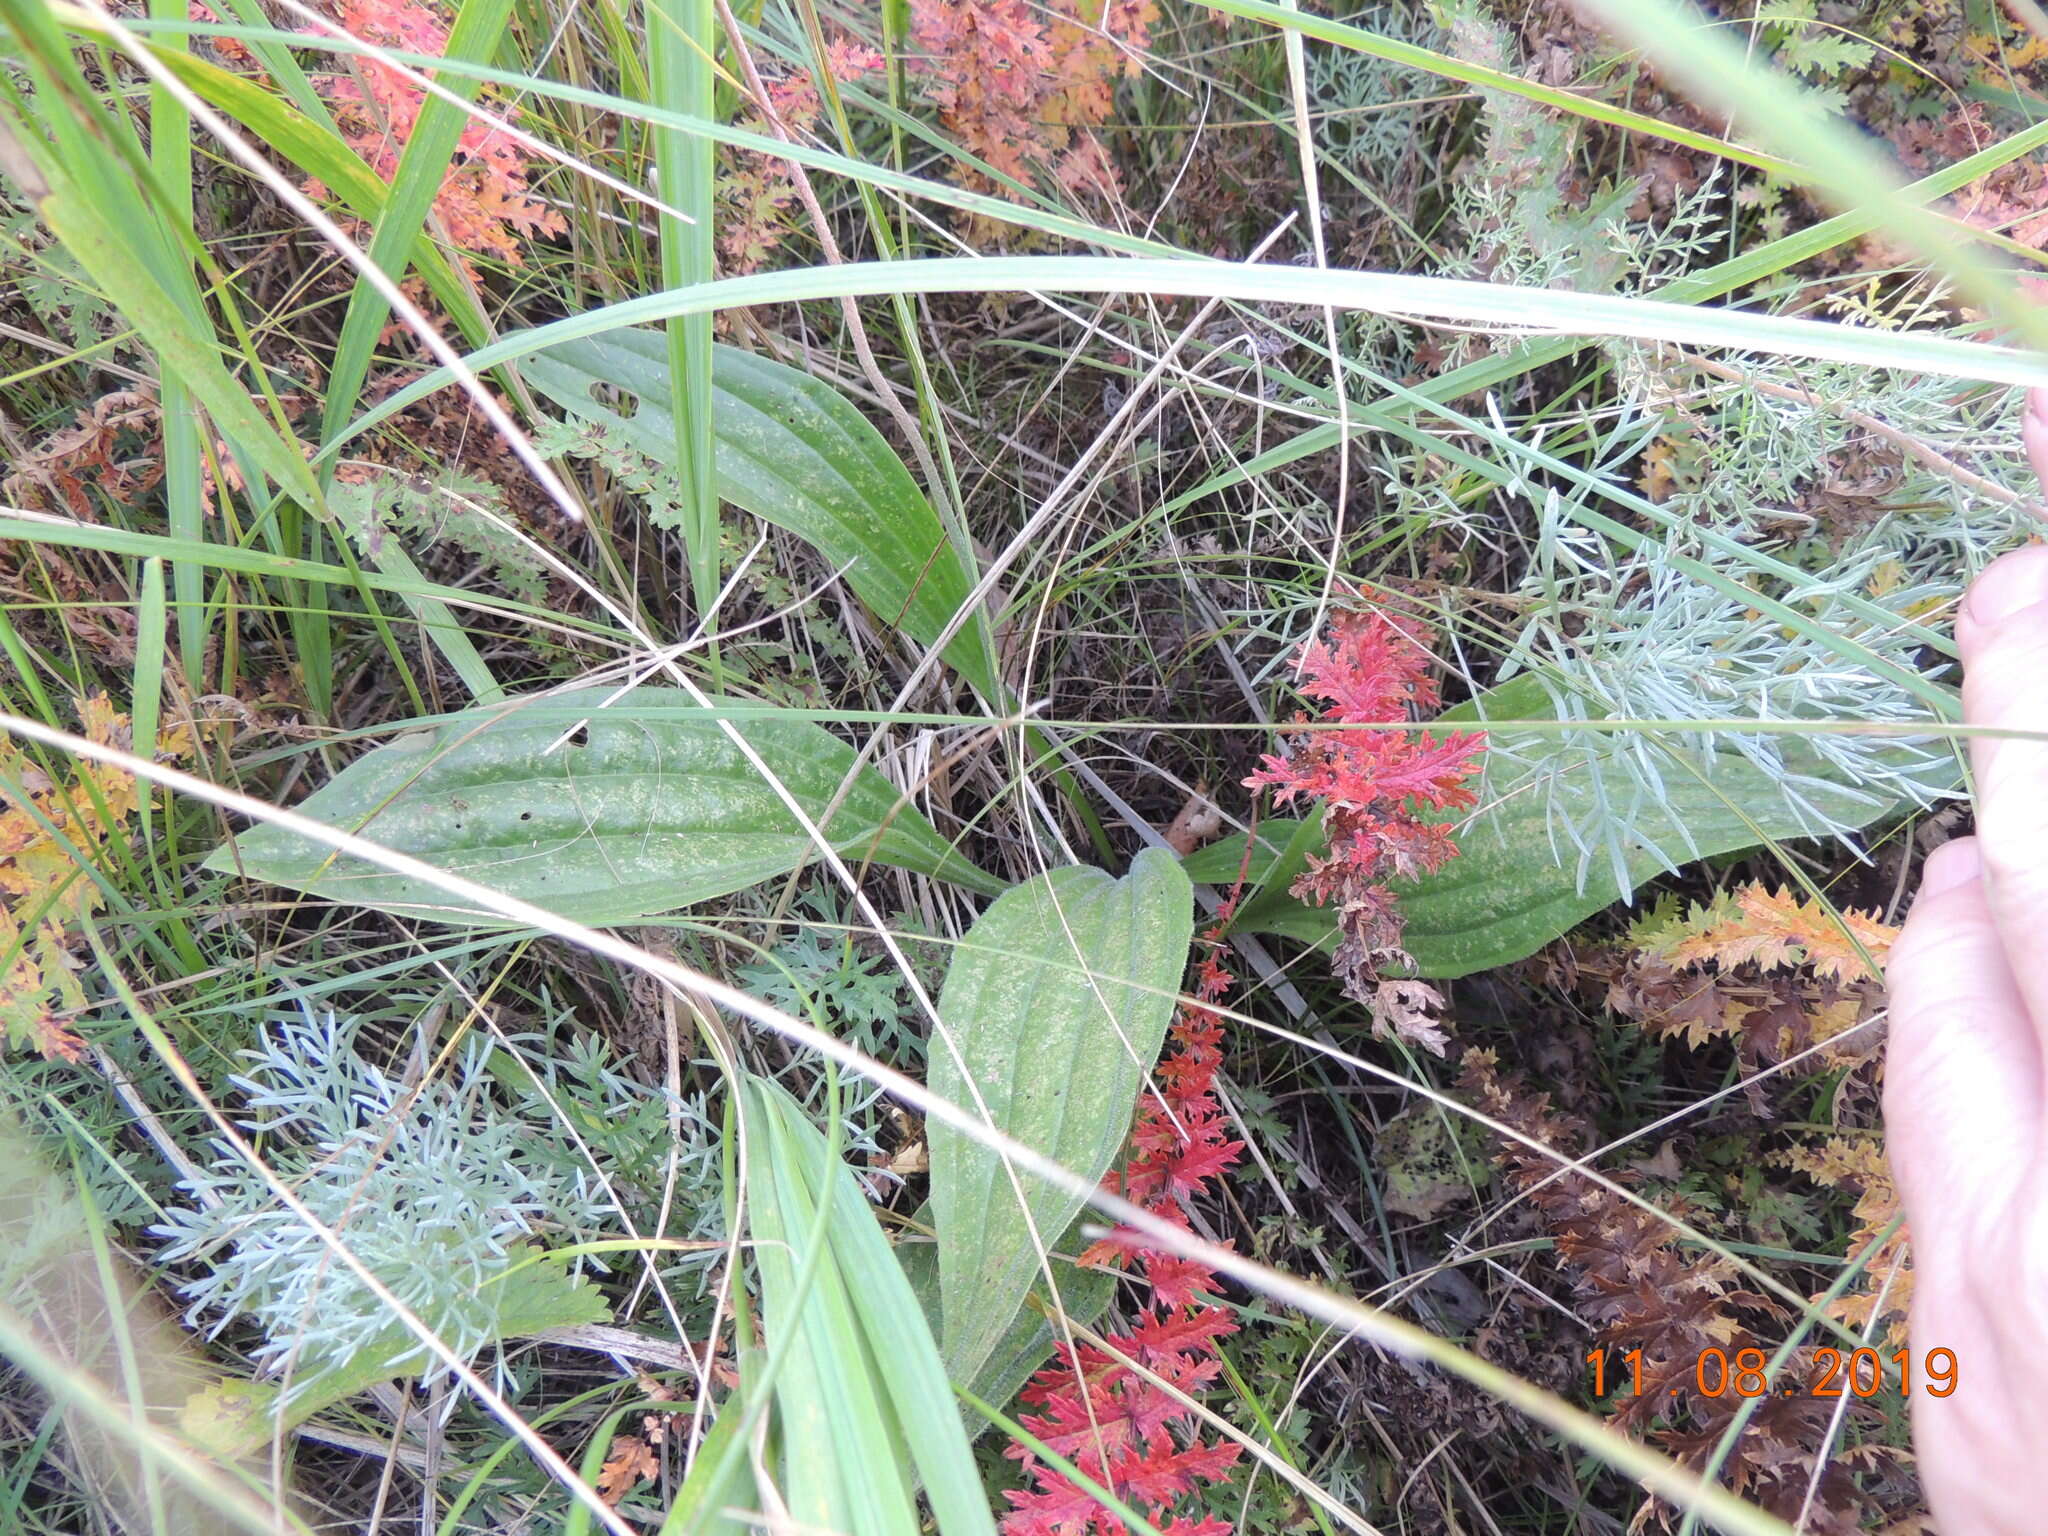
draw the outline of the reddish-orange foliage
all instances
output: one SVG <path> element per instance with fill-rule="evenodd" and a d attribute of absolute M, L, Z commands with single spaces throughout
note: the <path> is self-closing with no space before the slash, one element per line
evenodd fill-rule
<path fill-rule="evenodd" d="M 1882 965 L 1899 931 L 1870 913 L 1849 909 L 1837 911 L 1816 898 L 1801 899 L 1788 889 L 1774 891 L 1756 882 L 1733 891 L 1726 902 L 1699 911 L 1691 923 L 1678 930 L 1665 953 L 1675 966 L 1694 967 L 1712 962 L 1724 973 L 1746 963 L 1765 971 L 1803 966 L 1822 979 L 1846 983 L 1875 978 L 1869 961 Z"/>
<path fill-rule="evenodd" d="M 727 273 L 742 274 L 759 270 L 782 242 L 784 221 L 797 195 L 785 161 L 773 155 L 735 149 L 719 182 L 719 251 Z M 741 118 L 738 126 L 767 134 L 777 123 L 793 140 L 809 136 L 822 111 L 822 101 L 812 72 L 801 68 L 763 78 L 767 101 L 753 103 L 752 110 Z M 883 67 L 883 56 L 850 39 L 841 38 L 828 45 L 827 66 L 835 80 L 848 83 Z"/>
<path fill-rule="evenodd" d="M 1835 913 L 1821 903 L 1754 883 L 1728 891 L 1682 915 L 1652 915 L 1632 928 L 1628 945 L 1606 954 L 1590 951 L 1580 957 L 1579 975 L 1614 1013 L 1664 1037 L 1681 1037 L 1694 1048 L 1719 1037 L 1734 1040 L 1745 1076 L 1793 1059 L 1805 1059 L 1809 1070 L 1853 1065 L 1866 1054 L 1872 1041 L 1855 1031 L 1885 1008 L 1885 989 L 1869 963 L 1883 964 L 1897 930 L 1855 909 Z M 1751 1077 L 1746 1091 L 1760 1114 L 1766 1108 L 1761 1082 Z"/>
<path fill-rule="evenodd" d="M 1106 1337 L 1107 1350 L 1090 1344 L 1066 1347 L 1022 1390 L 1021 1400 L 1040 1412 L 1024 1415 L 1023 1424 L 1044 1444 L 1130 1504 L 1142 1508 L 1166 1536 L 1228 1536 L 1228 1522 L 1209 1518 L 1164 1520 L 1169 1509 L 1203 1482 L 1221 1480 L 1236 1462 L 1242 1447 L 1231 1441 L 1207 1443 L 1191 1432 L 1177 1445 L 1171 1429 L 1192 1417 L 1176 1398 L 1124 1362 L 1132 1359 L 1188 1397 L 1200 1395 L 1221 1371 L 1215 1342 L 1238 1327 L 1228 1310 L 1211 1304 L 1219 1282 L 1208 1266 L 1151 1246 L 1125 1228 L 1086 1251 L 1082 1263 L 1134 1268 L 1151 1287 L 1148 1310 L 1128 1332 Z M 1208 950 L 1196 968 L 1195 1001 L 1182 1006 L 1171 1030 L 1175 1050 L 1161 1062 L 1141 1099 L 1130 1159 L 1105 1185 L 1164 1220 L 1187 1229 L 1185 1205 L 1242 1153 L 1214 1094 L 1214 1075 L 1221 1061 L 1222 1019 L 1211 1009 L 1233 982 L 1215 954 L 1221 922 L 1203 938 Z M 1126 1527 L 1107 1507 L 1019 1444 L 1007 1453 L 1024 1463 L 1034 1487 L 1005 1495 L 1014 1507 L 1002 1524 L 1007 1536 L 1118 1536 Z"/>
<path fill-rule="evenodd" d="M 513 266 L 521 263 L 518 238 L 561 233 L 567 228 L 561 214 L 529 193 L 530 164 L 518 143 L 496 126 L 471 118 L 466 124 L 433 206 L 452 243 L 464 251 L 498 257 Z M 424 104 L 425 92 L 387 65 L 366 58 L 355 60 L 353 72 L 327 78 L 326 94 L 344 136 L 379 176 L 391 181 Z M 356 39 L 393 51 L 440 56 L 448 46 L 448 27 L 428 0 L 342 0 L 341 22 Z M 512 108 L 499 106 L 499 116 L 512 116 Z"/>
<path fill-rule="evenodd" d="M 1030 188 L 1044 174 L 1072 190 L 1111 194 L 1118 186 L 1109 157 L 1092 131 L 1110 118 L 1116 80 L 1137 73 L 1159 8 L 1155 0 L 914 0 L 913 39 L 921 53 L 924 88 L 956 142 L 998 172 Z"/>
<path fill-rule="evenodd" d="M 1906 1323 L 1916 1283 L 1909 1228 L 1899 1223 L 1900 1200 L 1881 1136 L 1832 1137 L 1817 1145 L 1792 1147 L 1774 1159 L 1802 1171 L 1823 1187 L 1852 1189 L 1859 1196 L 1853 1212 L 1858 1224 L 1849 1241 L 1846 1259 L 1864 1266 L 1854 1291 L 1824 1302 L 1826 1311 L 1851 1327 L 1867 1332 L 1876 1321 L 1886 1321 L 1889 1347 L 1896 1349 L 1907 1343 Z"/>
<path fill-rule="evenodd" d="M 253 56 L 245 45 L 238 40 L 225 37 L 216 37 L 208 40 L 215 54 L 225 62 L 237 64 L 245 64 L 251 61 Z M 188 0 L 188 18 L 193 21 L 208 24 L 220 24 L 221 18 L 201 0 Z"/>
<path fill-rule="evenodd" d="M 1411 979 L 1382 975 L 1384 966 L 1405 964 L 1401 913 L 1385 879 L 1413 880 L 1438 869 L 1457 852 L 1450 823 L 1425 819 L 1424 812 L 1464 809 L 1475 802 L 1468 784 L 1486 743 L 1483 733 L 1451 733 L 1438 738 L 1425 731 L 1304 729 L 1312 725 L 1390 725 L 1439 706 L 1439 693 L 1431 672 L 1434 631 L 1383 599 L 1374 607 L 1340 614 L 1331 621 L 1328 640 L 1309 642 L 1300 654 L 1301 693 L 1324 702 L 1317 723 L 1299 712 L 1294 723 L 1304 731 L 1244 782 L 1251 788 L 1271 787 L 1280 806 L 1299 798 L 1322 806 L 1332 852 L 1312 863 L 1291 889 L 1298 898 L 1336 907 L 1342 942 L 1332 961 L 1349 995 L 1371 1007 L 1376 1028 L 1442 1054 L 1445 1040 L 1427 1011 L 1438 1003 L 1433 990 Z"/>

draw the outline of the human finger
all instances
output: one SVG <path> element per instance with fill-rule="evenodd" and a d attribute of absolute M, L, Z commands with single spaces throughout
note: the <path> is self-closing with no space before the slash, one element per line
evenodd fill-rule
<path fill-rule="evenodd" d="M 1930 1236 L 1987 1170 L 2025 1167 L 2037 1140 L 2044 1094 L 2043 1054 L 1991 911 L 1976 838 L 1949 842 L 1928 859 L 1913 908 L 1886 966 L 1890 1005 L 1885 1094 L 1888 1153 L 1916 1231 Z"/>

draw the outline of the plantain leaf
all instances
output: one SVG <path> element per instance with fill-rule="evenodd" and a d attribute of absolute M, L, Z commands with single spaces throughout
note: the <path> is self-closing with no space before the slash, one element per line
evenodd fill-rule
<path fill-rule="evenodd" d="M 1561 771 L 1550 784 L 1496 794 L 1495 803 L 1459 836 L 1460 853 L 1437 873 L 1395 890 L 1407 922 L 1404 941 L 1422 977 L 1451 979 L 1524 958 L 1624 896 L 1616 872 L 1602 859 L 1589 864 L 1582 887 L 1572 845 L 1551 835 L 1553 807 L 1567 815 L 1587 812 L 1596 787 L 1584 775 Z M 1632 888 L 1671 870 L 1670 851 L 1713 857 L 1806 835 L 1807 825 L 1790 809 L 1776 780 L 1734 752 L 1707 753 L 1669 741 L 1664 801 L 1641 812 L 1625 857 Z M 1294 865 L 1278 867 L 1281 851 L 1299 846 L 1303 823 L 1262 821 L 1247 886 L 1258 894 L 1243 904 L 1237 926 L 1326 947 L 1335 943 L 1335 914 L 1286 895 Z M 1555 712 L 1540 677 L 1526 673 L 1443 715 L 1446 724 L 1547 719 Z M 1817 786 L 1808 796 L 1846 827 L 1865 827 L 1895 809 L 1894 803 L 1842 787 L 1831 794 Z M 1237 878 L 1245 845 L 1234 837 L 1199 850 L 1183 862 L 1191 880 L 1226 885 Z M 1554 733 L 1514 732 L 1510 725 L 1495 732 L 1533 758 L 1558 747 Z M 1826 767 L 1814 756 L 1801 767 L 1819 779 Z"/>
<path fill-rule="evenodd" d="M 719 345 L 713 363 L 715 462 L 719 496 L 814 545 L 880 619 L 929 647 L 969 599 L 970 569 L 895 451 L 867 419 L 833 387 L 783 363 Z M 556 344 L 521 365 L 529 384 L 575 415 L 615 431 L 651 461 L 672 465 L 676 451 L 666 341 L 655 331 L 622 329 L 598 338 Z M 945 659 L 988 698 L 1001 697 L 996 666 L 983 627 L 971 622 L 944 649 Z M 592 394 L 597 385 L 621 389 L 637 397 L 637 411 L 623 415 Z"/>
<path fill-rule="evenodd" d="M 977 1398 L 998 1408 L 1007 1406 L 1063 1338 L 1048 1314 L 1035 1303 L 1020 1309 L 967 1388 Z M 1060 1308 L 1071 1323 L 1084 1327 L 1093 1326 L 1107 1310 L 1115 1292 L 1117 1272 L 1098 1266 L 1083 1267 L 1071 1261 L 1089 1243 L 1078 1220 L 1055 1246 L 1053 1268 Z M 898 1239 L 893 1251 L 933 1331 L 943 1328 L 936 1244 Z M 993 1426 L 990 1421 L 969 1418 L 969 1435 L 978 1436 Z M 1043 1295 L 1043 1275 L 1035 1275 L 1031 1295 Z M 919 1220 L 929 1220 L 929 1206 L 919 1211 Z"/>
<path fill-rule="evenodd" d="M 958 1106 L 974 1109 L 969 1077 L 994 1126 L 1095 1184 L 1124 1143 L 1141 1083 L 1161 1047 L 1192 939 L 1192 891 L 1187 877 L 1168 853 L 1147 849 L 1123 880 L 1078 865 L 1055 870 L 1006 892 L 972 926 L 956 953 L 941 993 L 938 1013 L 954 1048 L 935 1038 L 929 1046 L 931 1090 Z M 954 1382 L 974 1383 L 1004 1340 L 1041 1267 L 1032 1232 L 1043 1242 L 1055 1242 L 1080 1210 L 1082 1198 L 1020 1173 L 1024 1205 L 1000 1156 L 952 1127 L 928 1121 L 932 1207 L 938 1239 L 940 1305 L 947 1368 Z"/>
<path fill-rule="evenodd" d="M 681 690 L 644 686 L 630 690 L 584 689 L 473 709 L 435 728 L 409 733 L 354 762 L 298 808 L 302 813 L 586 923 L 619 923 L 682 907 L 787 873 L 813 848 L 799 822 L 722 729 Z M 834 846 L 854 861 L 870 858 L 994 894 L 1004 884 L 968 862 L 879 773 L 854 767 L 854 751 L 813 722 L 771 716 L 739 719 L 738 730 L 813 820 L 821 819 L 851 772 L 852 782 L 826 830 Z M 236 872 L 340 901 L 470 924 L 499 921 L 425 883 L 389 873 L 274 826 L 244 831 L 206 861 L 209 870 Z"/>

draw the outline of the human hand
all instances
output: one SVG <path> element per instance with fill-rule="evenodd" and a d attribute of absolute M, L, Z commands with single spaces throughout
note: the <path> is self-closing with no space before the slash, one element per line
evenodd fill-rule
<path fill-rule="evenodd" d="M 1911 1397 L 1916 1454 L 1924 1490 L 1943 1536 L 2002 1536 L 2048 1531 L 2048 1125 L 2044 1125 L 2044 1059 L 2048 1059 L 2048 740 L 1974 738 L 1969 745 L 1976 783 L 1976 836 L 1950 841 L 1927 860 L 1912 911 L 1887 967 L 1892 1016 L 1884 1101 L 1889 1154 L 1910 1226 L 1915 1276 L 1910 1342 L 1915 1361 L 1940 1348 L 1955 1352 L 1958 1386 L 1949 1398 Z M 2048 734 L 2048 546 L 2008 553 L 1986 569 L 1967 593 L 1955 626 L 1964 667 L 1963 710 L 1969 724 Z M 2031 392 L 2022 435 L 2036 471 L 2048 482 L 2048 389 Z"/>

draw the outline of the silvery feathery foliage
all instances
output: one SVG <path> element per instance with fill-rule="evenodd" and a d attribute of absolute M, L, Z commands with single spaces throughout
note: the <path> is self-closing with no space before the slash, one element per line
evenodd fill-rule
<path fill-rule="evenodd" d="M 829 1030 L 865 1052 L 896 1065 L 915 1065 L 924 1055 L 926 1043 L 916 1027 L 921 1021 L 907 998 L 905 982 L 886 953 L 854 943 L 852 906 L 827 886 L 805 893 L 800 905 L 820 921 L 799 923 L 776 941 L 758 961 L 737 968 L 735 980 L 756 998 Z"/>
<path fill-rule="evenodd" d="M 1384 185 L 1388 170 L 1415 149 L 1415 131 L 1420 109 L 1407 103 L 1436 94 L 1441 86 L 1429 72 L 1348 48 L 1312 43 L 1304 50 L 1309 98 L 1315 104 L 1317 137 L 1323 151 L 1355 167 L 1360 180 Z M 1371 4 L 1334 7 L 1337 17 L 1396 40 L 1441 51 L 1447 35 L 1420 0 L 1380 0 Z"/>
<path fill-rule="evenodd" d="M 1702 471 L 1693 482 L 1676 486 L 1664 505 L 1689 521 L 1752 539 L 1773 537 L 1796 545 L 1801 530 L 1785 530 L 1784 520 L 1814 522 L 1795 509 L 1813 498 L 1866 499 L 1872 509 L 1868 528 L 1852 542 L 1859 548 L 1883 546 L 1901 560 L 1915 583 L 1925 580 L 1959 589 L 1988 559 L 2039 531 L 2038 504 L 2022 505 L 1982 484 L 2031 497 L 2036 493 L 2020 440 L 2021 390 L 1972 391 L 1949 378 L 1903 373 L 1873 374 L 1869 368 L 1804 359 L 1738 356 L 1721 359 L 1742 373 L 1744 383 L 1670 379 L 1642 349 L 1615 345 L 1626 385 L 1637 399 L 1669 398 L 1681 382 L 1695 397 L 1704 383 L 1718 392 L 1673 408 L 1677 424 L 1698 442 Z M 1857 416 L 1879 421 L 1966 471 L 1961 476 L 1905 454 L 1873 433 Z"/>
<path fill-rule="evenodd" d="M 1696 769 L 1674 759 L 1672 731 L 1591 729 L 1554 734 L 1496 732 L 1487 759 L 1487 801 L 1535 792 L 1544 796 L 1554 846 L 1570 853 L 1581 889 L 1596 863 L 1610 867 L 1624 893 L 1632 886 L 1623 851 L 1646 846 L 1671 869 L 1699 851 L 1647 835 L 1642 822 L 1667 801 L 1667 775 L 1714 774 L 1714 763 L 1736 757 L 1761 773 L 1806 835 L 1851 837 L 1846 809 L 1873 811 L 1887 803 L 1928 804 L 1955 792 L 1955 753 L 1939 738 L 1822 732 L 1796 735 L 1747 732 L 1726 722 L 1750 720 L 1914 725 L 1929 721 L 1927 707 L 1883 668 L 1918 676 L 1926 632 L 1907 616 L 1939 601 L 1947 590 L 1934 583 L 1895 584 L 1873 598 L 1873 573 L 1895 556 L 1871 544 L 1796 582 L 1768 582 L 1738 553 L 1684 548 L 1685 539 L 1621 562 L 1606 542 L 1570 521 L 1554 491 L 1543 502 L 1535 555 L 1522 591 L 1537 601 L 1510 648 L 1505 674 L 1535 670 L 1562 721 L 1670 719 L 1703 723 L 1674 742 L 1695 757 Z M 1813 633 L 1780 624 L 1673 562 L 1676 554 L 1690 555 L 1732 582 L 1767 591 L 1854 645 L 1848 658 Z M 1895 621 L 1860 618 L 1833 600 L 1845 593 L 1859 593 Z"/>
<path fill-rule="evenodd" d="M 245 1106 L 240 1123 L 276 1176 L 402 1301 L 467 1358 L 498 1337 L 503 1278 L 543 1230 L 616 1231 L 616 1208 L 551 1115 L 533 1101 L 511 1106 L 488 1068 L 494 1042 L 473 1038 L 446 1071 L 418 1088 L 366 1061 L 354 1048 L 361 1024 L 302 1006 L 267 1021 L 245 1072 L 232 1078 Z M 391 1367 L 419 1368 L 432 1362 L 408 1335 L 394 1343 L 394 1320 L 386 1307 L 224 1141 L 214 1141 L 212 1162 L 182 1186 L 195 1202 L 151 1230 L 167 1240 L 162 1259 L 201 1262 L 205 1272 L 183 1288 L 192 1322 L 210 1316 L 215 1332 L 242 1315 L 262 1325 L 257 1362 L 305 1380 L 321 1367 L 353 1362 L 367 1348 L 389 1349 Z M 685 1121 L 700 1187 L 684 1191 L 717 1213 L 716 1133 L 696 1105 Z M 630 1101 L 631 1085 L 605 1074 L 617 1102 L 591 1103 L 592 1082 L 578 1081 L 579 1117 L 630 1121 L 661 1105 Z"/>

